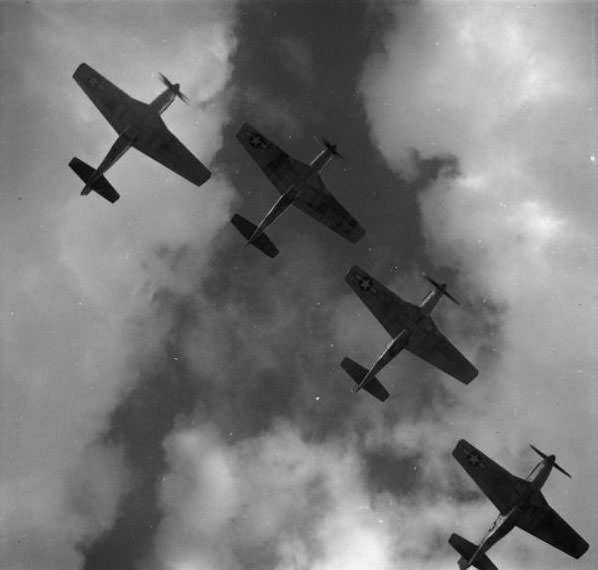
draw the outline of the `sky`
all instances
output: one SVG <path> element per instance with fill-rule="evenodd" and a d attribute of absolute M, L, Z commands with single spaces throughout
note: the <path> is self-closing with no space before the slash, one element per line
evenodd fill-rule
<path fill-rule="evenodd" d="M 250 570 L 455 569 L 458 556 L 446 542 L 453 531 L 477 543 L 497 514 L 450 454 L 463 437 L 515 474 L 524 478 L 538 461 L 528 443 L 556 456 L 573 480 L 553 474 L 543 489 L 548 502 L 591 544 L 585 556 L 577 561 L 516 529 L 488 554 L 498 567 L 521 570 L 597 568 L 598 374 L 598 235 L 597 6 L 595 2 L 385 1 L 65 1 L 0 3 L 0 231 L 2 238 L 0 319 L 0 567 L 17 570 Z M 81 198 L 82 183 L 67 165 L 73 155 L 98 166 L 116 135 L 71 77 L 83 60 L 136 99 L 151 101 L 162 89 L 159 72 L 180 83 L 191 104 L 174 103 L 162 116 L 173 133 L 213 171 L 211 180 L 198 188 L 132 149 L 106 175 L 122 197 L 114 206 L 94 194 Z M 383 405 L 365 393 L 351 394 L 351 382 L 338 364 L 346 355 L 369 367 L 390 339 L 344 282 L 344 274 L 356 263 L 408 301 L 417 302 L 428 292 L 423 272 L 447 283 L 462 305 L 441 302 L 434 314 L 437 325 L 481 371 L 468 387 L 403 352 L 378 376 L 392 395 Z M 309 162 L 321 148 L 320 135 L 334 141 L 345 158 L 329 164 L 321 178 L 368 232 L 355 246 L 296 211 L 288 211 L 268 232 L 281 251 L 272 261 L 244 242 L 228 221 L 235 212 L 257 222 L 278 195 L 234 136 L 247 121 L 297 159 Z"/>

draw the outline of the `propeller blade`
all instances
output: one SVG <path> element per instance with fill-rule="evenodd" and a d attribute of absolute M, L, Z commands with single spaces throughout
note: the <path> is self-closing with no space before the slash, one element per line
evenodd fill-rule
<path fill-rule="evenodd" d="M 573 478 L 572 477 L 570 474 L 557 464 L 555 462 L 554 467 L 569 478 Z"/>
<path fill-rule="evenodd" d="M 440 284 L 425 274 L 423 274 L 423 277 L 438 290 L 442 292 L 443 295 L 447 297 L 453 302 L 458 305 L 460 305 L 459 301 L 448 292 L 446 284 Z"/>
<path fill-rule="evenodd" d="M 329 140 L 322 136 L 320 136 L 320 141 L 325 147 L 328 150 L 336 157 L 345 160 L 345 158 L 337 149 L 337 145 L 330 142 Z"/>
<path fill-rule="evenodd" d="M 445 290 L 444 293 L 445 296 L 451 300 L 455 304 L 460 306 L 460 302 L 458 300 Z"/>
<path fill-rule="evenodd" d="M 425 279 L 437 289 L 441 289 L 441 285 L 426 274 L 423 274 L 424 279 Z"/>
<path fill-rule="evenodd" d="M 539 455 L 543 458 L 546 459 L 548 456 L 538 449 L 538 448 L 531 444 L 529 444 L 532 449 Z"/>
<path fill-rule="evenodd" d="M 189 98 L 180 91 L 180 86 L 177 84 L 173 84 L 163 73 L 159 73 L 160 80 L 167 86 L 170 91 L 174 93 L 177 97 L 183 101 L 184 103 L 189 104 Z"/>
<path fill-rule="evenodd" d="M 539 455 L 544 459 L 548 459 L 550 457 L 541 451 L 536 447 L 530 443 L 530 447 Z M 565 475 L 570 478 L 573 478 L 570 474 L 557 464 L 555 460 L 552 466 Z"/>

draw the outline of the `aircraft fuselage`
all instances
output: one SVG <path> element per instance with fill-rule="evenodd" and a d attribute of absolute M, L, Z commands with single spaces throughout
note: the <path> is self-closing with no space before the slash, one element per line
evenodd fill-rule
<path fill-rule="evenodd" d="M 434 289 L 428 293 L 420 303 L 420 308 L 423 315 L 429 316 L 440 300 L 443 295 L 443 290 Z M 446 285 L 444 285 L 444 290 L 446 290 Z"/>
<path fill-rule="evenodd" d="M 135 146 L 136 142 L 142 143 L 145 147 L 158 146 L 163 142 L 163 134 L 166 127 L 160 115 L 168 108 L 175 98 L 175 94 L 167 88 L 149 104 L 139 101 L 128 96 L 108 108 L 111 114 L 111 119 L 110 123 L 119 136 L 84 188 L 84 194 L 92 187 L 94 182 L 102 176 L 131 146 Z"/>
<path fill-rule="evenodd" d="M 550 474 L 556 457 L 552 455 L 538 464 L 530 473 L 530 477 L 537 469 L 537 473 L 532 479 L 528 477 L 527 484 L 520 489 L 520 498 L 517 504 L 507 513 L 498 517 L 494 522 L 486 535 L 479 544 L 475 552 L 464 569 L 474 565 L 478 557 L 487 552 L 490 548 L 511 531 L 515 527 L 534 519 L 536 508 L 546 503 L 541 493 L 541 489 Z"/>
<path fill-rule="evenodd" d="M 289 184 L 287 189 L 267 213 L 257 226 L 255 230 L 248 240 L 248 244 L 252 242 L 266 230 L 297 198 L 302 192 L 305 187 L 309 185 L 311 177 L 318 175 L 327 165 L 333 159 L 333 154 L 330 150 L 325 148 L 307 165 L 295 162 L 304 168 L 294 168 L 288 178 Z"/>
<path fill-rule="evenodd" d="M 309 164 L 310 174 L 319 174 L 328 164 L 333 158 L 333 154 L 331 150 L 325 147 Z"/>
<path fill-rule="evenodd" d="M 368 372 L 361 381 L 357 389 L 361 388 L 402 351 L 406 346 L 413 332 L 419 331 L 423 334 L 436 329 L 430 315 L 444 293 L 436 289 L 429 292 L 420 303 L 419 312 L 408 325 L 396 335 L 387 346 L 384 351 L 376 360 Z"/>

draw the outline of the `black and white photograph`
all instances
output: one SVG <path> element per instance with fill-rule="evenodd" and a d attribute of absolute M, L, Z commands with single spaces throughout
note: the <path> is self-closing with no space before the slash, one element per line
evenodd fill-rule
<path fill-rule="evenodd" d="M 0 0 L 0 569 L 9 570 L 594 570 L 598 568 L 598 0 Z"/>

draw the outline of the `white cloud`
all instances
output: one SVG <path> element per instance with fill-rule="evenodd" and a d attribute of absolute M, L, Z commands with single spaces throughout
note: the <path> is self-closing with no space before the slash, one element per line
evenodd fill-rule
<path fill-rule="evenodd" d="M 173 434 L 166 443 L 171 471 L 162 485 L 162 500 L 165 516 L 161 529 L 157 563 L 171 569 L 234 568 L 251 567 L 255 556 L 262 564 L 282 570 L 297 568 L 331 569 L 341 567 L 349 569 L 363 568 L 364 563 L 381 570 L 393 567 L 388 546 L 390 537 L 379 519 L 385 517 L 384 507 L 372 507 L 362 481 L 358 456 L 338 441 L 319 444 L 306 442 L 295 429 L 286 424 L 280 424 L 267 434 L 230 445 L 210 427 L 182 430 Z"/>
<path fill-rule="evenodd" d="M 159 70 L 181 83 L 194 104 L 212 100 L 208 107 L 173 105 L 164 120 L 192 151 L 208 164 L 221 145 L 221 129 L 228 118 L 225 91 L 231 72 L 230 57 L 235 48 L 233 4 L 171 5 L 166 18 L 161 5 L 118 4 L 108 12 L 96 4 L 54 4 L 20 10 L 12 5 L 3 8 L 15 15 L 12 26 L 3 28 L 3 43 L 12 49 L 3 52 L 3 82 L 10 86 L 10 97 L 3 96 L 3 113 L 11 140 L 4 152 L 2 230 L 4 247 L 2 269 L 2 416 L 0 493 L 2 497 L 0 565 L 7 568 L 75 568 L 83 563 L 78 548 L 110 528 L 118 512 L 118 499 L 128 483 L 121 450 L 96 442 L 107 425 L 109 414 L 131 386 L 130 358 L 140 345 L 135 320 L 149 313 L 154 292 L 165 286 L 185 293 L 208 271 L 215 234 L 226 222 L 233 189 L 219 175 L 198 189 L 132 150 L 107 175 L 122 197 L 116 205 L 105 204 L 98 196 L 78 197 L 81 183 L 67 165 L 72 154 L 97 165 L 116 136 L 89 100 L 80 91 L 70 75 L 83 59 L 135 97 L 150 101 L 162 88 L 155 75 Z M 160 254 L 163 249 L 188 249 L 188 263 L 170 268 Z M 164 330 L 156 320 L 152 329 L 144 331 L 146 349 Z"/>
<path fill-rule="evenodd" d="M 531 453 L 516 453 L 531 440 L 581 475 L 571 485 L 553 476 L 546 497 L 590 542 L 597 528 L 587 500 L 595 487 L 584 474 L 598 469 L 594 445 L 587 440 L 597 429 L 595 410 L 596 383 L 597 299 L 595 166 L 588 158 L 595 153 L 595 127 L 592 21 L 594 6 L 590 3 L 460 3 L 422 2 L 396 7 L 397 29 L 387 36 L 385 53 L 372 59 L 366 69 L 362 85 L 374 139 L 393 168 L 412 176 L 409 148 L 416 148 L 424 157 L 452 153 L 459 159 L 460 174 L 444 173 L 420 198 L 427 249 L 434 263 L 458 269 L 460 285 L 469 289 L 472 303 L 484 298 L 500 308 L 500 351 L 496 369 L 486 368 L 468 389 L 452 392 L 464 405 L 445 412 L 445 421 L 457 423 L 461 433 L 491 455 L 510 450 L 513 470 L 521 475 L 534 459 Z M 529 567 L 559 568 L 566 560 L 538 541 L 522 541 L 522 551 L 515 549 L 518 539 L 510 536 L 495 552 L 510 552 Z M 591 568 L 597 565 L 591 550 L 575 567 Z"/>

